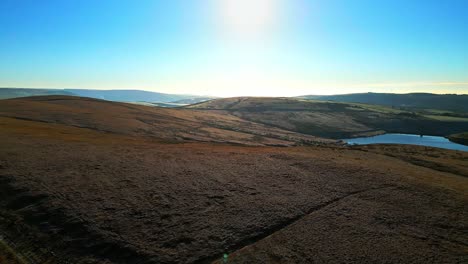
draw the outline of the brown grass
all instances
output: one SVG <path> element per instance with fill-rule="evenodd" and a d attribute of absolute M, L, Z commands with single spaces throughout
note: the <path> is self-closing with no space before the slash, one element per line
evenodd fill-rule
<path fill-rule="evenodd" d="M 112 102 L 86 98 L 59 96 L 46 96 L 5 100 L 0 101 L 0 117 L 5 117 L 78 127 L 109 133 L 174 141 L 195 141 L 237 143 L 249 145 L 288 145 L 326 143 L 330 143 L 334 141 L 296 133 L 255 123 L 241 119 L 235 116 L 218 112 L 210 112 L 194 110 L 159 108 Z M 262 139 L 260 144 L 254 137 Z"/>
<path fill-rule="evenodd" d="M 76 263 L 148 263 L 205 263 L 217 259 L 224 253 L 232 254 L 229 261 L 245 263 L 265 262 L 269 263 L 354 262 L 373 263 L 385 260 L 392 262 L 461 262 L 466 252 L 467 238 L 463 231 L 468 219 L 464 209 L 467 201 L 468 179 L 462 163 L 468 159 L 468 154 L 463 152 L 417 148 L 388 149 L 384 147 L 366 148 L 352 148 L 335 146 L 307 146 L 284 148 L 268 146 L 254 146 L 171 140 L 180 127 L 198 127 L 212 139 L 231 138 L 229 142 L 258 142 L 246 133 L 227 132 L 204 123 L 204 112 L 189 112 L 167 109 L 141 110 L 142 114 L 124 111 L 118 103 L 107 111 L 100 100 L 97 104 L 60 100 L 34 106 L 39 114 L 30 113 L 30 105 L 20 105 L 14 110 L 15 100 L 9 101 L 8 109 L 1 101 L 0 114 L 10 116 L 0 118 L 0 212 L 9 220 L 0 222 L 0 231 L 9 232 L 10 236 L 44 245 L 60 260 Z M 147 115 L 145 120 L 162 120 L 152 128 L 154 133 L 130 132 L 137 116 Z M 119 118 L 105 112 L 121 111 L 121 120 L 114 123 L 107 118 Z M 41 108 L 50 104 L 58 104 L 57 113 Z M 222 113 L 214 113 L 208 117 L 211 121 Z M 87 123 L 93 125 L 82 129 L 76 126 Z M 238 120 L 230 116 L 220 118 L 223 123 L 227 119 Z M 15 228 L 7 228 L 8 221 L 15 223 Z M 17 119 L 29 116 L 35 121 Z M 65 110 L 79 105 L 80 110 Z M 90 111 L 87 119 L 80 113 Z M 166 117 L 170 130 L 162 121 Z M 416 163 L 410 157 L 426 162 Z M 206 135 L 198 131 L 196 136 Z M 261 140 L 273 140 L 263 136 Z"/>
<path fill-rule="evenodd" d="M 17 255 L 13 249 L 4 242 L 5 241 L 0 240 L 0 263 L 11 264 L 26 264 L 27 262 Z"/>
<path fill-rule="evenodd" d="M 435 118 L 412 112 L 397 110 L 388 107 L 373 105 L 306 100 L 302 100 L 290 98 L 263 98 L 241 97 L 213 100 L 189 106 L 190 109 L 201 109 L 211 111 L 227 111 L 231 114 L 244 119 L 302 133 L 321 137 L 339 139 L 364 136 L 369 136 L 385 132 L 436 135 L 446 136 L 455 133 L 468 130 L 468 122 L 462 118 Z"/>

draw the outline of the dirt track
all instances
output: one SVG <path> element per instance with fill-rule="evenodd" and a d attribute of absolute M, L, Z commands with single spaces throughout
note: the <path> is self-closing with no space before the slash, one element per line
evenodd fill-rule
<path fill-rule="evenodd" d="M 337 263 L 348 262 L 371 263 L 379 262 L 446 263 L 462 263 L 468 260 L 467 205 L 468 179 L 455 171 L 435 170 L 404 161 L 404 157 L 392 157 L 371 149 L 350 149 L 339 147 L 301 147 L 285 148 L 233 146 L 209 143 L 169 143 L 57 124 L 0 118 L 0 161 L 0 230 L 19 239 L 34 241 L 53 255 L 44 254 L 36 257 L 56 261 L 68 260 L 72 263 L 199 263 L 215 261 L 225 253 L 230 253 L 229 263 Z M 468 153 L 441 150 L 451 159 L 431 157 L 446 166 L 468 160 Z M 414 148 L 413 152 L 425 153 L 426 148 Z"/>

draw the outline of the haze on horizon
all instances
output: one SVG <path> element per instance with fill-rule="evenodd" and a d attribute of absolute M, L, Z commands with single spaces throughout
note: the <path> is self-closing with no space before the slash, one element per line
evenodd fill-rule
<path fill-rule="evenodd" d="M 123 89 L 138 89 L 169 93 L 210 95 L 217 96 L 290 96 L 310 94 L 338 94 L 360 92 L 423 92 L 468 94 L 468 15 L 468 2 L 461 0 L 438 1 L 434 0 L 385 0 L 381 1 L 363 0 L 181 0 L 162 1 L 143 0 L 61 1 L 57 0 L 39 1 L 5 0 L 0 2 L 0 40 L 0 87 Z"/>

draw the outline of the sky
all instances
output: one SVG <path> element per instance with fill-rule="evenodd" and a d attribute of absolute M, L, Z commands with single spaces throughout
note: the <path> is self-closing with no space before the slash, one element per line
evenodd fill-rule
<path fill-rule="evenodd" d="M 468 1 L 463 0 L 189 0 L 8 0 L 0 0 L 0 87 L 45 88 L 134 89 L 169 93 L 220 96 L 284 96 L 334 94 L 365 92 L 391 92 L 395 93 L 422 92 L 468 94 Z"/>

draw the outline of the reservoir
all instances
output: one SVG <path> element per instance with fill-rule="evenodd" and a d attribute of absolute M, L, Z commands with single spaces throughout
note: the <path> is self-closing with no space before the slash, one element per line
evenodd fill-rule
<path fill-rule="evenodd" d="M 365 145 L 366 144 L 406 144 L 428 146 L 455 150 L 468 151 L 468 146 L 463 145 L 452 142 L 447 139 L 443 137 L 435 136 L 423 136 L 411 134 L 384 134 L 371 137 L 366 137 L 347 139 L 342 139 L 349 144 Z"/>

